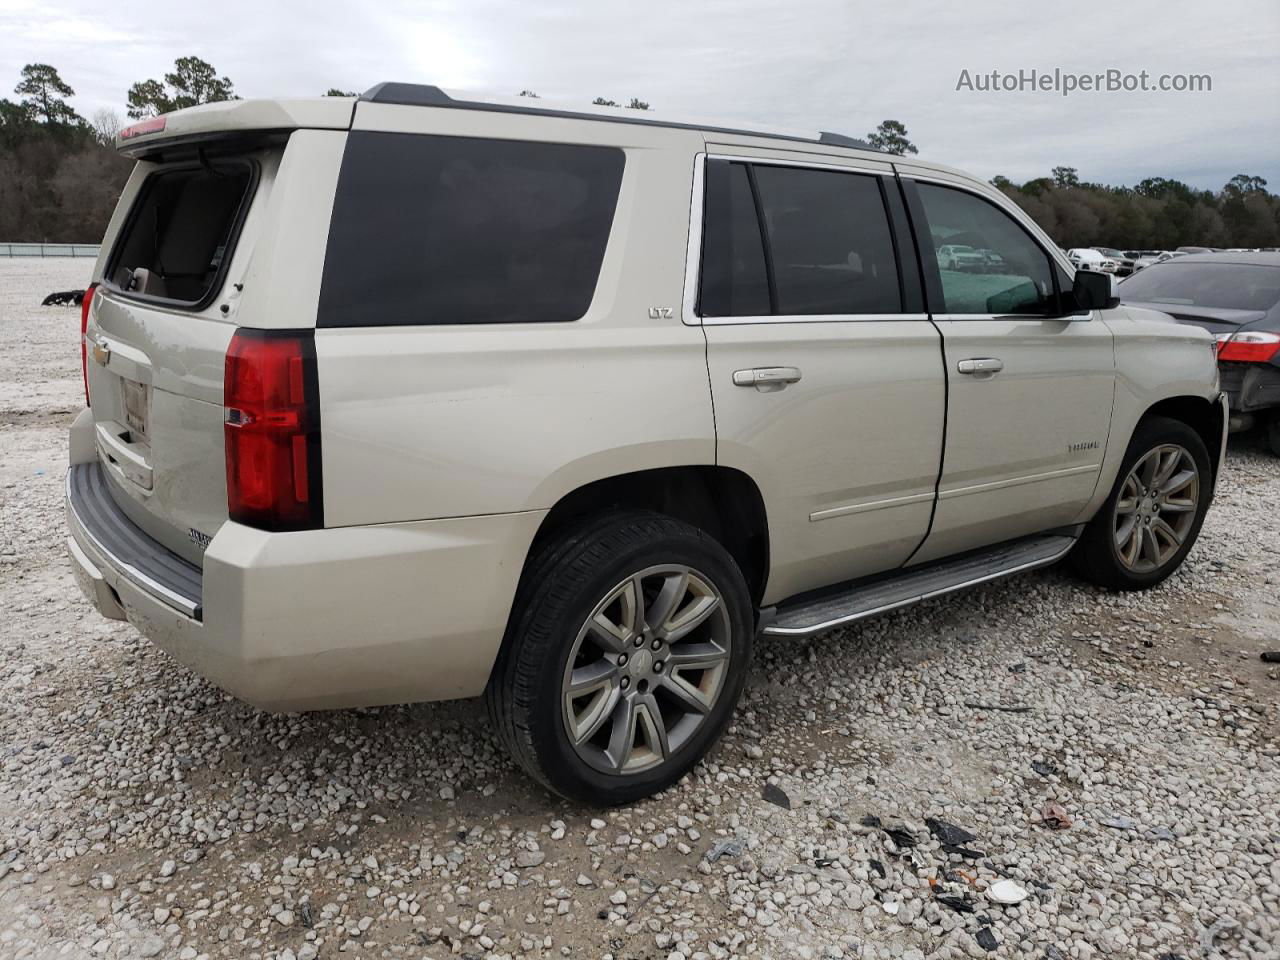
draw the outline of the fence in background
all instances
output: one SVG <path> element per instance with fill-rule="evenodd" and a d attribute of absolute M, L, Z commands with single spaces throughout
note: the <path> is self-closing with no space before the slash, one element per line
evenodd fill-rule
<path fill-rule="evenodd" d="M 69 257 L 97 257 L 99 253 L 99 244 L 52 244 L 30 243 L 0 243 L 0 257 L 64 258 Z"/>

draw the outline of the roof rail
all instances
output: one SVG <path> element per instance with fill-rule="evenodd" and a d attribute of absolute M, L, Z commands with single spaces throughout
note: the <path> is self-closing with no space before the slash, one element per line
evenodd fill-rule
<path fill-rule="evenodd" d="M 531 104 L 527 105 L 484 100 L 457 99 L 436 85 L 384 82 L 372 87 L 359 96 L 359 100 L 372 103 L 461 109 L 505 113 L 511 113 L 634 124 L 751 136 L 791 141 L 817 143 L 882 153 L 863 140 L 836 133 L 823 131 L 813 136 L 667 120 L 640 115 L 627 115 L 559 109 Z"/>

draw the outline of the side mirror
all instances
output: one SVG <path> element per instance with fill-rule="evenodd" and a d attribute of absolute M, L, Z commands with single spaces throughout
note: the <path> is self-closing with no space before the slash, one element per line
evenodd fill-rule
<path fill-rule="evenodd" d="M 1088 270 L 1077 270 L 1073 281 L 1072 296 L 1079 310 L 1110 309 L 1119 305 L 1120 301 L 1118 294 L 1116 277 L 1112 274 Z"/>

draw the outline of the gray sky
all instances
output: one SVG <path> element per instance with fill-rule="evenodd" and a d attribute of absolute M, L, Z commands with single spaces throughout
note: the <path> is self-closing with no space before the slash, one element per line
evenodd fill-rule
<path fill-rule="evenodd" d="M 134 81 L 163 75 L 178 55 L 197 55 L 213 63 L 243 97 L 316 95 L 331 86 L 359 90 L 390 79 L 513 94 L 528 86 L 549 99 L 584 103 L 598 95 L 622 101 L 637 95 L 659 111 L 864 135 L 885 117 L 903 121 L 923 156 L 988 177 L 1000 173 L 1022 182 L 1060 164 L 1077 167 L 1083 180 L 1129 185 L 1146 176 L 1168 176 L 1214 190 L 1237 172 L 1261 175 L 1280 193 L 1280 0 L 1130 0 L 1124 3 L 1015 2 L 1011 0 L 695 0 L 668 2 L 436 0 L 338 4 L 330 0 L 237 0 L 138 7 L 84 0 L 0 0 L 0 95 L 9 95 L 25 62 L 51 62 L 76 91 L 72 104 L 85 116 L 105 106 L 123 113 L 127 88 Z M 957 92 L 960 74 L 1032 70 L 1083 73 L 1107 71 L 1211 75 L 1211 93 Z"/>

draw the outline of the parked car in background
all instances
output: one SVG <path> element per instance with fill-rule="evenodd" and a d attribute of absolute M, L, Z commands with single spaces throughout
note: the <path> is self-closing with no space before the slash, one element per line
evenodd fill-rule
<path fill-rule="evenodd" d="M 969 245 L 951 244 L 945 244 L 938 247 L 936 251 L 936 257 L 939 267 L 946 270 L 977 271 L 984 270 L 988 262 L 986 256 L 980 251 Z"/>
<path fill-rule="evenodd" d="M 999 273 L 1003 272 L 1009 268 L 1008 264 L 999 253 L 989 248 L 981 248 L 978 252 L 983 258 L 983 271 L 989 273 Z"/>
<path fill-rule="evenodd" d="M 480 99 L 430 86 L 387 82 L 358 97 L 214 103 L 146 120 L 121 132 L 117 147 L 137 162 L 112 218 L 81 314 L 86 404 L 70 428 L 66 546 L 78 584 L 105 616 L 127 620 L 174 657 L 250 703 L 292 711 L 485 696 L 497 737 L 540 784 L 593 806 L 629 802 L 672 785 L 703 757 L 731 721 L 758 635 L 806 638 L 912 602 L 1069 558 L 1077 574 L 1111 589 L 1147 589 L 1173 574 L 1191 549 L 1214 494 L 1227 420 L 1209 334 L 1118 303 L 1113 277 L 1072 268 L 1024 211 L 982 178 L 869 150 L 837 134 L 731 130 L 608 108 L 555 109 L 530 98 Z M 942 268 L 977 261 L 986 247 L 1005 263 L 1000 274 Z"/>
<path fill-rule="evenodd" d="M 1092 248 L 1073 248 L 1067 251 L 1068 258 L 1074 267 L 1078 269 L 1084 269 L 1113 274 L 1117 273 L 1118 265 L 1117 260 L 1106 256 L 1096 249 Z"/>
<path fill-rule="evenodd" d="M 1106 258 L 1114 260 L 1117 264 L 1115 273 L 1119 277 L 1125 277 L 1135 272 L 1134 258 L 1128 256 L 1117 248 L 1097 247 L 1096 250 Z"/>
<path fill-rule="evenodd" d="M 1217 338 L 1221 385 L 1230 403 L 1232 429 L 1245 430 L 1260 422 L 1266 429 L 1271 450 L 1280 456 L 1280 253 L 1213 253 L 1182 255 L 1154 265 L 1125 280 L 1118 288 L 1123 303 L 1165 311 L 1178 321 L 1206 328 Z"/>
<path fill-rule="evenodd" d="M 1153 264 L 1170 258 L 1173 254 L 1166 251 L 1154 250 L 1131 250 L 1124 253 L 1133 261 L 1134 273 Z"/>

